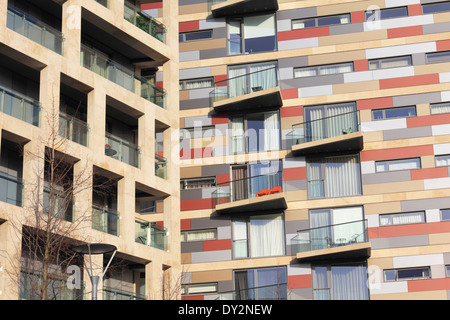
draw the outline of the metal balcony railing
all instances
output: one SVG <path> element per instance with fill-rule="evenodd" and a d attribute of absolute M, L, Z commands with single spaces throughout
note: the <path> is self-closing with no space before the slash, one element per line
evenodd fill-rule
<path fill-rule="evenodd" d="M 319 119 L 296 124 L 292 126 L 292 130 L 289 134 L 292 145 L 295 145 L 315 141 L 347 134 L 360 131 L 360 120 L 359 111 L 355 111 L 351 112 L 343 113 Z"/>
<path fill-rule="evenodd" d="M 81 46 L 81 62 L 82 66 L 111 81 L 119 85 L 128 90 L 137 94 L 141 97 L 157 105 L 162 108 L 165 108 L 166 93 L 164 89 L 153 84 L 145 78 L 138 76 L 131 70 L 110 59 L 105 55 L 83 44 Z"/>
<path fill-rule="evenodd" d="M 0 87 L 0 110 L 4 113 L 26 122 L 36 126 L 40 126 L 40 111 L 41 107 L 39 102 L 16 92 L 12 90 Z"/>
<path fill-rule="evenodd" d="M 278 86 L 277 67 L 267 67 L 269 68 L 257 71 L 234 77 L 224 80 L 216 82 L 214 90 L 210 92 L 210 96 L 211 104 L 218 101 L 236 97 L 276 87 Z"/>
<path fill-rule="evenodd" d="M 266 195 L 282 192 L 283 191 L 282 182 L 282 172 L 280 171 L 274 174 L 260 175 L 231 181 L 223 183 L 217 184 L 216 189 L 212 195 L 215 205 L 223 204 L 248 199 L 258 197 L 262 197 Z"/>
<path fill-rule="evenodd" d="M 147 33 L 164 43 L 165 43 L 166 29 L 164 25 L 155 19 L 144 12 L 141 11 L 133 5 L 125 1 L 125 5 L 124 18 L 128 21 Z"/>
<path fill-rule="evenodd" d="M 271 285 L 252 288 L 247 289 L 224 292 L 219 293 L 216 300 L 287 300 L 288 296 L 287 285 L 286 283 L 281 283 L 279 284 Z"/>
<path fill-rule="evenodd" d="M 0 201 L 12 204 L 21 207 L 23 203 L 23 195 L 24 181 L 20 178 L 1 172 L 0 173 Z"/>
<path fill-rule="evenodd" d="M 134 144 L 124 141 L 124 140 L 109 133 L 105 133 L 105 154 L 109 156 L 136 167 L 140 169 L 140 148 Z"/>
<path fill-rule="evenodd" d="M 93 206 L 92 209 L 93 210 L 92 217 L 92 228 L 96 230 L 104 232 L 112 235 L 119 236 L 119 213 L 116 211 L 111 209 L 98 206 Z"/>
<path fill-rule="evenodd" d="M 291 239 L 292 248 L 292 255 L 296 255 L 298 253 L 317 250 L 344 246 L 361 243 L 368 242 L 368 229 L 367 220 L 359 220 L 357 221 L 347 222 L 328 226 L 320 227 L 297 231 L 297 235 Z"/>
<path fill-rule="evenodd" d="M 159 226 L 155 223 L 152 223 L 140 220 L 135 220 L 136 228 L 135 237 L 135 241 L 142 244 L 165 251 L 167 250 L 167 229 Z"/>
<path fill-rule="evenodd" d="M 83 121 L 72 116 L 66 114 L 60 111 L 59 122 L 59 134 L 60 136 L 84 146 L 88 146 L 88 139 L 89 127 L 87 123 Z"/>
<path fill-rule="evenodd" d="M 48 25 L 36 18 L 8 4 L 7 21 L 7 27 L 12 30 L 59 54 L 62 54 L 64 38 L 61 32 Z"/>

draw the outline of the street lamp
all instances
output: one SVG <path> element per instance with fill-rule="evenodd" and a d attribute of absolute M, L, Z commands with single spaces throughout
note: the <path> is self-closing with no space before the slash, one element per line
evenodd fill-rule
<path fill-rule="evenodd" d="M 90 268 L 88 268 L 83 257 L 83 262 L 85 266 L 87 272 L 90 278 L 92 286 L 92 300 L 97 300 L 97 295 L 98 285 L 100 281 L 104 276 L 117 251 L 117 249 L 114 245 L 98 243 L 91 244 L 87 244 L 76 246 L 71 248 L 75 253 L 86 255 L 84 254 L 89 254 L 90 260 Z M 91 255 L 103 254 L 110 253 L 110 252 L 114 252 L 113 253 L 102 275 L 100 276 L 95 276 L 93 275 Z"/>

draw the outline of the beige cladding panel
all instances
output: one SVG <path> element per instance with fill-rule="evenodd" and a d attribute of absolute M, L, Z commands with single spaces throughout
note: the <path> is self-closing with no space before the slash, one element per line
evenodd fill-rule
<path fill-rule="evenodd" d="M 223 39 L 219 39 L 205 40 L 198 41 L 184 42 L 180 43 L 180 52 L 184 52 L 200 50 L 206 50 L 220 48 L 225 48 L 226 46 L 226 40 L 224 37 Z"/>
<path fill-rule="evenodd" d="M 194 167 L 181 167 L 180 170 L 180 178 L 186 178 L 201 177 L 202 175 L 202 167 L 200 166 L 196 166 Z"/>
<path fill-rule="evenodd" d="M 192 14 L 208 12 L 208 3 L 203 3 L 195 4 L 179 6 L 179 15 L 188 15 Z"/>
<path fill-rule="evenodd" d="M 211 282 L 226 281 L 230 281 L 232 280 L 233 270 L 229 269 L 227 270 L 207 271 L 193 272 L 192 275 L 192 283 L 202 283 Z"/>
<path fill-rule="evenodd" d="M 402 192 L 420 191 L 424 189 L 424 184 L 423 180 L 413 180 L 413 181 L 385 183 L 375 184 L 363 185 L 363 193 L 366 195 L 371 195 L 387 193 Z"/>
<path fill-rule="evenodd" d="M 377 6 L 380 8 L 385 8 L 385 0 L 377 0 L 363 1 L 352 0 L 348 1 L 327 1 L 322 4 L 324 5 L 317 5 L 317 16 L 330 15 L 344 13 L 348 13 L 358 11 L 362 11 L 366 10 L 370 6 Z"/>
<path fill-rule="evenodd" d="M 336 52 L 321 54 L 312 55 L 308 56 L 308 65 L 317 65 L 334 63 L 352 61 L 358 60 L 362 60 L 366 58 L 365 51 L 363 50 L 359 50 L 355 51 Z"/>
<path fill-rule="evenodd" d="M 356 33 L 352 33 L 350 37 L 349 34 L 333 35 L 329 36 L 319 37 L 319 46 L 333 45 L 340 44 L 362 42 L 374 40 L 378 40 L 387 39 L 387 30 L 377 30 L 375 31 L 369 31 Z"/>

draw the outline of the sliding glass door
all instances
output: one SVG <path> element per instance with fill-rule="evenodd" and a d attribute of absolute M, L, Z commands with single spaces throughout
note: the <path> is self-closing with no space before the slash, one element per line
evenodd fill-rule
<path fill-rule="evenodd" d="M 251 93 L 276 87 L 278 83 L 277 74 L 277 62 L 265 62 L 267 63 L 262 63 L 247 65 L 242 65 L 229 67 L 228 72 L 228 98 L 231 98 Z"/>

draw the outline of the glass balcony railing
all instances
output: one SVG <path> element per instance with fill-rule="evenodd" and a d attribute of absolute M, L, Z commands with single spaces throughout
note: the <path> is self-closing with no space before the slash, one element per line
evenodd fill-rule
<path fill-rule="evenodd" d="M 124 18 L 128 21 L 160 41 L 165 43 L 166 29 L 164 25 L 144 12 L 141 11 L 133 5 L 125 1 L 125 5 Z"/>
<path fill-rule="evenodd" d="M 293 125 L 292 130 L 289 134 L 292 145 L 315 141 L 347 134 L 360 131 L 360 122 L 359 111 L 352 111 L 354 112 L 343 113 L 319 119 Z"/>
<path fill-rule="evenodd" d="M 10 5 L 8 6 L 7 21 L 7 27 L 51 50 L 62 55 L 64 38 L 61 32 L 53 28 L 34 17 Z"/>
<path fill-rule="evenodd" d="M 286 283 L 280 283 L 282 284 L 271 285 L 252 288 L 241 290 L 226 292 L 219 293 L 217 300 L 287 300 L 288 292 Z"/>
<path fill-rule="evenodd" d="M 36 126 L 40 126 L 40 103 L 37 101 L 18 93 L 11 90 L 0 87 L 0 110 L 4 113 L 26 122 Z"/>
<path fill-rule="evenodd" d="M 146 296 L 137 294 L 131 292 L 120 290 L 115 289 L 107 287 L 103 287 L 103 300 L 146 300 Z"/>
<path fill-rule="evenodd" d="M 135 220 L 135 241 L 142 244 L 165 251 L 167 250 L 167 229 L 159 226 L 154 223 L 139 220 Z"/>
<path fill-rule="evenodd" d="M 155 154 L 155 175 L 163 179 L 167 179 L 167 159 L 157 154 Z"/>
<path fill-rule="evenodd" d="M 212 103 L 222 100 L 236 97 L 268 89 L 274 88 L 278 86 L 277 67 L 270 67 L 265 69 L 230 78 L 225 80 L 216 82 L 214 90 L 210 92 L 210 99 Z"/>
<path fill-rule="evenodd" d="M 119 235 L 119 213 L 116 211 L 111 209 L 98 206 L 93 206 L 92 211 L 93 209 L 92 218 L 92 227 L 93 229 L 117 236 Z"/>
<path fill-rule="evenodd" d="M 54 192 L 52 197 L 50 197 L 50 191 L 48 188 L 44 188 L 43 199 L 43 205 L 44 213 L 47 214 L 51 211 L 52 212 L 52 216 L 70 222 L 74 222 L 75 212 L 75 207 L 74 202 L 72 199 L 72 195 L 65 191 L 68 194 L 59 194 L 56 192 Z"/>
<path fill-rule="evenodd" d="M 344 246 L 361 243 L 368 242 L 368 231 L 367 220 L 358 220 L 344 223 L 298 231 L 296 236 L 291 240 L 292 246 L 292 255 L 296 255 L 298 253 L 317 250 Z"/>
<path fill-rule="evenodd" d="M 117 137 L 107 132 L 106 135 L 105 154 L 109 156 L 131 165 L 140 168 L 140 148 L 132 143 L 129 143 L 120 138 Z"/>
<path fill-rule="evenodd" d="M 81 62 L 82 66 L 111 81 L 119 85 L 128 90 L 137 94 L 143 98 L 165 109 L 166 94 L 165 90 L 153 84 L 146 79 L 138 76 L 131 70 L 110 59 L 105 55 L 85 45 L 81 45 Z"/>
<path fill-rule="evenodd" d="M 253 176 L 253 177 L 236 180 L 218 184 L 215 191 L 214 190 L 212 196 L 216 205 L 228 203 L 267 195 L 282 192 L 282 172 L 280 171 L 273 174 Z"/>
<path fill-rule="evenodd" d="M 23 203 L 23 195 L 24 181 L 20 178 L 4 173 L 0 172 L 0 201 L 15 205 L 21 207 Z"/>
<path fill-rule="evenodd" d="M 59 134 L 60 136 L 84 146 L 88 146 L 88 137 L 89 127 L 87 123 L 83 121 L 72 116 L 66 114 L 60 111 L 59 122 Z"/>

